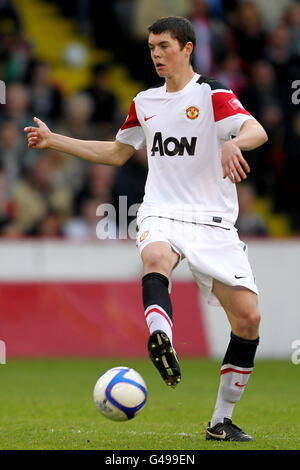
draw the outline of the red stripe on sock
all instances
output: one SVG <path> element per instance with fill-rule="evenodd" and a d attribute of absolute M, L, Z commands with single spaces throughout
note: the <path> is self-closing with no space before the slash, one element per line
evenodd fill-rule
<path fill-rule="evenodd" d="M 224 369 L 220 371 L 220 375 L 222 375 L 226 373 L 233 372 L 243 374 L 250 374 L 252 373 L 252 369 L 251 371 L 245 371 L 239 370 L 232 368 L 227 368 L 225 369 Z"/>
<path fill-rule="evenodd" d="M 154 309 L 149 310 L 146 315 L 146 317 L 145 315 L 146 320 L 149 314 L 154 312 L 159 314 L 163 316 L 166 319 L 172 329 L 172 325 L 169 317 L 162 311 L 156 308 L 152 308 Z"/>

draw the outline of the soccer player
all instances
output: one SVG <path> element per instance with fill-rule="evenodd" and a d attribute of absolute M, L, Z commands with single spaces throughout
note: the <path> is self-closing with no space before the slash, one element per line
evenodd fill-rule
<path fill-rule="evenodd" d="M 196 282 L 209 303 L 223 306 L 231 326 L 231 335 L 221 369 L 219 387 L 215 409 L 206 431 L 206 439 L 240 441 L 255 440 L 231 422 L 235 404 L 239 401 L 254 367 L 254 359 L 259 340 L 260 317 L 257 299 L 258 292 L 247 256 L 247 247 L 239 238 L 234 226 L 238 213 L 236 184 L 245 179 L 250 168 L 240 151 L 254 149 L 267 141 L 267 135 L 263 128 L 243 107 L 231 90 L 216 80 L 195 73 L 190 62 L 195 45 L 195 35 L 192 25 L 187 19 L 178 16 L 159 19 L 149 29 L 149 50 L 158 76 L 164 79 L 162 84 L 139 93 L 132 102 L 128 116 L 113 142 L 97 141 L 83 141 L 52 133 L 42 121 L 35 117 L 36 127 L 26 127 L 29 147 L 39 149 L 50 148 L 76 156 L 94 163 L 119 166 L 124 164 L 138 148 L 147 147 L 149 169 L 144 199 L 137 216 L 138 231 L 137 241 L 144 267 L 142 287 L 145 316 L 150 334 L 148 345 L 149 356 L 167 385 L 174 387 L 182 378 L 172 338 L 172 306 L 170 298 L 170 286 L 172 270 L 185 257 Z"/>

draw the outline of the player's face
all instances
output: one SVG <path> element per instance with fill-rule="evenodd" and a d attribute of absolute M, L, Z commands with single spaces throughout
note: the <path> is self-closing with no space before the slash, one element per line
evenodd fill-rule
<path fill-rule="evenodd" d="M 184 67 L 189 66 L 189 59 L 191 51 L 192 43 L 187 43 L 183 49 L 181 49 L 179 42 L 171 36 L 169 32 L 164 32 L 160 34 L 156 34 L 150 33 L 148 43 L 152 60 L 154 64 L 156 71 L 160 77 L 171 78 L 176 72 L 180 72 Z"/>

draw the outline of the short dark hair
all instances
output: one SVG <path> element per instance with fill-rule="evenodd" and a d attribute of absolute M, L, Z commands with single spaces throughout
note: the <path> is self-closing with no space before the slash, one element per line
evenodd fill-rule
<path fill-rule="evenodd" d="M 185 46 L 187 42 L 192 42 L 195 49 L 196 37 L 195 32 L 193 26 L 189 20 L 183 17 L 177 16 L 171 16 L 169 17 L 164 17 L 157 20 L 152 25 L 148 27 L 148 32 L 155 34 L 160 34 L 167 31 L 175 39 L 177 39 L 180 45 L 181 49 Z"/>

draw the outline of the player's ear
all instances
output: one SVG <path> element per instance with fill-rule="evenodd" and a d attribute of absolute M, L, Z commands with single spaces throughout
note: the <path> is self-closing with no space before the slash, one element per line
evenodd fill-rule
<path fill-rule="evenodd" d="M 194 46 L 192 42 L 190 41 L 185 44 L 185 49 L 188 56 L 192 56 L 191 55 L 193 52 Z"/>

